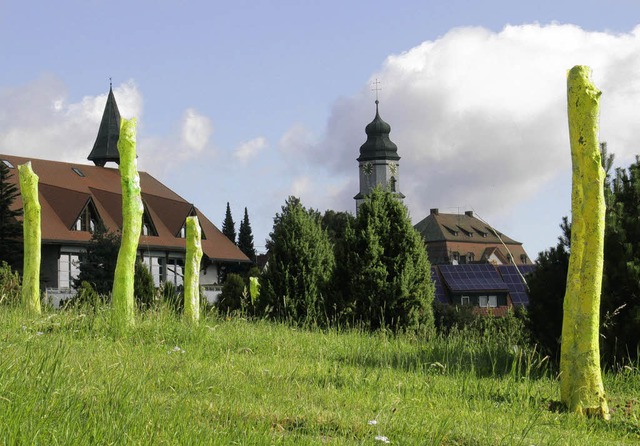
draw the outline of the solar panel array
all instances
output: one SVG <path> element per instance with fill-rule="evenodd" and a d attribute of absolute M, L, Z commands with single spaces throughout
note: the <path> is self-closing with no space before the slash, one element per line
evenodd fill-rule
<path fill-rule="evenodd" d="M 490 264 L 465 264 L 461 265 L 439 265 L 440 271 L 447 285 L 452 292 L 485 291 L 508 291 L 508 287 L 494 266 Z"/>
<path fill-rule="evenodd" d="M 525 276 L 535 270 L 535 265 L 521 265 L 517 267 L 514 265 L 500 265 L 498 268 L 503 280 L 508 286 L 513 305 L 516 306 L 527 306 L 529 303 L 528 290 L 522 276 Z"/>
<path fill-rule="evenodd" d="M 435 290 L 435 298 L 438 302 L 443 303 L 450 303 L 446 295 L 439 275 L 437 272 L 436 267 L 431 266 L 431 275 Z"/>

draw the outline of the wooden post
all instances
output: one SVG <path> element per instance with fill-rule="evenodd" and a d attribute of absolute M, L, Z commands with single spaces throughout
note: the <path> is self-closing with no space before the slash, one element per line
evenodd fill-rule
<path fill-rule="evenodd" d="M 40 291 L 41 237 L 41 208 L 38 196 L 38 188 L 39 176 L 32 170 L 31 161 L 18 166 L 20 188 L 23 204 L 23 223 L 24 255 L 22 289 L 22 302 L 28 313 L 35 314 L 41 314 Z"/>
<path fill-rule="evenodd" d="M 121 178 L 123 218 L 121 243 L 118 255 L 113 284 L 112 295 L 113 323 L 119 330 L 134 325 L 134 282 L 136 255 L 141 231 L 144 208 L 141 197 L 140 177 L 137 171 L 136 150 L 136 120 L 135 118 L 128 120 L 122 118 L 118 146 L 120 161 L 119 167 Z"/>
<path fill-rule="evenodd" d="M 200 301 L 199 282 L 200 262 L 203 254 L 201 243 L 201 230 L 197 216 L 192 216 L 186 218 L 186 252 L 185 265 L 184 288 L 184 316 L 187 321 L 196 323 L 199 319 L 199 309 Z"/>
<path fill-rule="evenodd" d="M 568 115 L 573 174 L 572 191 L 572 212 L 571 245 L 563 319 L 560 368 L 561 399 L 570 411 L 581 414 L 597 416 L 606 419 L 610 417 L 601 376 L 599 342 L 599 312 L 603 270 L 605 215 L 604 185 L 605 173 L 602 166 L 598 137 L 599 98 L 601 93 L 590 81 L 591 69 L 585 66 L 575 66 L 569 71 L 567 85 Z"/>

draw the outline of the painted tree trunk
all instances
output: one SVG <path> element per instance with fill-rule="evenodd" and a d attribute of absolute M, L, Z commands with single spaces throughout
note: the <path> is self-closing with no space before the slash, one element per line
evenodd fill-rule
<path fill-rule="evenodd" d="M 258 277 L 251 277 L 249 278 L 250 282 L 249 290 L 250 292 L 251 304 L 254 305 L 260 294 L 260 285 Z"/>
<path fill-rule="evenodd" d="M 136 150 L 136 118 L 128 120 L 122 118 L 118 146 L 120 161 L 119 167 L 121 179 L 123 220 L 122 225 L 121 242 L 116 265 L 112 294 L 113 321 L 116 328 L 125 328 L 134 325 L 134 280 L 137 249 L 141 232 L 142 220 L 144 209 L 141 197 L 140 177 L 137 171 Z"/>
<path fill-rule="evenodd" d="M 605 216 L 604 185 L 605 173 L 602 167 L 598 139 L 599 98 L 601 93 L 590 81 L 590 67 L 576 66 L 569 71 L 567 86 L 568 114 L 573 176 L 572 189 L 572 212 L 571 247 L 566 292 L 564 302 L 560 369 L 561 400 L 571 412 L 608 418 L 609 414 L 601 374 L 599 344 L 599 314 L 603 269 Z"/>
<path fill-rule="evenodd" d="M 23 223 L 24 255 L 22 289 L 22 302 L 28 313 L 35 314 L 41 314 L 40 293 L 41 236 L 41 208 L 38 196 L 38 186 L 39 178 L 32 169 L 31 162 L 18 166 L 20 188 L 23 204 Z"/>
<path fill-rule="evenodd" d="M 200 263 L 203 253 L 201 243 L 201 229 L 198 220 L 196 216 L 186 218 L 186 253 L 185 266 L 184 289 L 184 316 L 187 321 L 196 323 L 199 319 L 200 294 L 199 289 L 199 281 Z"/>

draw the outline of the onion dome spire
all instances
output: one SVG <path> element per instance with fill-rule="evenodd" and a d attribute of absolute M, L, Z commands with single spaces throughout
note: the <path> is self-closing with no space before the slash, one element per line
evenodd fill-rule
<path fill-rule="evenodd" d="M 360 155 L 357 160 L 362 161 L 378 160 L 382 159 L 389 160 L 399 160 L 400 158 L 397 152 L 397 145 L 390 140 L 389 135 L 392 127 L 380 117 L 379 110 L 379 102 L 376 98 L 376 114 L 372 122 L 367 125 L 365 129 L 367 136 L 367 140 L 360 148 Z"/>

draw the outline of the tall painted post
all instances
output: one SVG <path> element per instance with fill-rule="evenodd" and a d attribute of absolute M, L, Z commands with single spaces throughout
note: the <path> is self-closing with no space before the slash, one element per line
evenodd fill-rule
<path fill-rule="evenodd" d="M 120 161 L 119 168 L 121 178 L 123 219 L 122 226 L 121 243 L 117 260 L 112 291 L 113 324 L 119 329 L 134 325 L 134 280 L 136 256 L 142 224 L 142 218 L 144 210 L 141 194 L 140 179 L 137 171 L 136 150 L 136 120 L 134 118 L 129 120 L 122 118 L 118 143 L 118 148 Z"/>
<path fill-rule="evenodd" d="M 32 170 L 31 161 L 18 166 L 20 189 L 23 202 L 23 223 L 24 255 L 22 289 L 22 302 L 28 313 L 35 314 L 41 314 L 40 293 L 41 235 L 41 208 L 38 196 L 38 188 L 39 176 Z"/>
<path fill-rule="evenodd" d="M 569 71 L 567 85 L 568 115 L 573 175 L 572 186 L 572 212 L 571 247 L 566 292 L 564 301 L 560 369 L 561 400 L 569 410 L 580 414 L 596 416 L 606 419 L 610 417 L 601 376 L 599 343 L 599 312 L 603 270 L 605 217 L 604 183 L 605 175 L 601 162 L 598 133 L 599 100 L 601 93 L 590 81 L 591 69 L 585 66 L 575 66 Z"/>
<path fill-rule="evenodd" d="M 201 230 L 197 216 L 193 216 L 186 219 L 186 252 L 185 267 L 184 290 L 184 316 L 187 321 L 196 323 L 199 319 L 199 307 L 200 303 L 199 280 L 200 264 L 203 253 L 201 243 Z"/>

